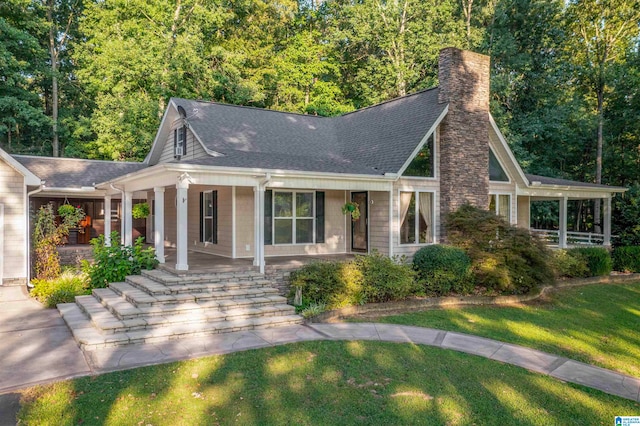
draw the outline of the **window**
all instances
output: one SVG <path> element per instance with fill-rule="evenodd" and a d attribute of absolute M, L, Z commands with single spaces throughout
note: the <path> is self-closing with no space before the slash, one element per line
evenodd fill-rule
<path fill-rule="evenodd" d="M 508 194 L 490 194 L 489 210 L 495 212 L 496 215 L 500 216 L 510 223 L 511 219 L 511 196 Z"/>
<path fill-rule="evenodd" d="M 404 172 L 402 176 L 419 177 L 434 177 L 434 134 L 431 134 L 425 144 L 412 161 Z"/>
<path fill-rule="evenodd" d="M 217 244 L 217 191 L 200 192 L 200 242 L 205 243 Z"/>
<path fill-rule="evenodd" d="M 178 159 L 186 154 L 186 137 L 187 135 L 186 126 L 179 127 L 181 128 L 174 129 L 174 157 Z"/>
<path fill-rule="evenodd" d="M 433 193 L 429 192 L 419 192 L 400 192 L 400 244 L 424 244 L 433 243 L 434 239 L 433 210 Z"/>
<path fill-rule="evenodd" d="M 489 175 L 490 181 L 508 182 L 509 179 L 506 173 L 502 167 L 499 161 L 491 149 L 489 151 Z"/>
<path fill-rule="evenodd" d="M 275 244 L 302 244 L 314 242 L 314 192 L 273 192 L 273 232 Z"/>

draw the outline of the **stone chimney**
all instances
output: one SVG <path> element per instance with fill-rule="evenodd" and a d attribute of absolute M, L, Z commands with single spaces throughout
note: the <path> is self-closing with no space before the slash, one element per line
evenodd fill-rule
<path fill-rule="evenodd" d="M 439 90 L 438 99 L 440 103 L 448 103 L 448 112 L 440 126 L 440 207 L 441 217 L 467 203 L 485 209 L 489 208 L 489 125 L 490 57 L 454 48 L 446 48 L 440 51 L 439 62 Z"/>

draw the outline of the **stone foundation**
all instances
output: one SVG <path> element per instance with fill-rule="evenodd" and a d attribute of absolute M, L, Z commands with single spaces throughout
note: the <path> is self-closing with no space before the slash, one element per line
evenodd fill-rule
<path fill-rule="evenodd" d="M 93 260 L 92 253 L 93 255 L 92 246 L 59 246 L 58 251 L 60 258 L 60 262 L 61 266 L 80 266 L 82 260 Z"/>

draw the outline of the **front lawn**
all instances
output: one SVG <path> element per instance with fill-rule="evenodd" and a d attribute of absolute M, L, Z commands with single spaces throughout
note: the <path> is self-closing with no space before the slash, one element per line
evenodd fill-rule
<path fill-rule="evenodd" d="M 33 388 L 24 395 L 19 416 L 22 425 L 130 425 L 289 424 L 329 425 L 362 424 L 398 425 L 403 424 L 554 425 L 613 424 L 615 416 L 640 414 L 640 404 L 576 385 L 566 384 L 552 378 L 479 357 L 426 346 L 373 342 L 349 342 L 324 341 L 295 344 L 107 374 Z"/>
<path fill-rule="evenodd" d="M 534 348 L 635 376 L 640 378 L 640 283 L 613 285 L 593 285 L 557 290 L 542 300 L 518 306 L 484 306 L 437 309 L 380 318 L 376 321 L 397 324 L 420 326 L 467 333 Z"/>

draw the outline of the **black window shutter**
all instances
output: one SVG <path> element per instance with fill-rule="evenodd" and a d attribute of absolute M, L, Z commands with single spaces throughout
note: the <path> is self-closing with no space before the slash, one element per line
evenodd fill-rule
<path fill-rule="evenodd" d="M 178 137 L 178 129 L 174 129 L 174 157 L 176 157 L 176 153 Z"/>
<path fill-rule="evenodd" d="M 218 234 L 217 232 L 218 228 L 217 226 L 218 222 L 218 202 L 217 191 L 213 191 L 212 193 L 213 209 L 213 235 L 212 239 L 214 244 L 217 244 L 218 242 L 217 238 Z"/>
<path fill-rule="evenodd" d="M 273 222 L 272 213 L 272 190 L 265 190 L 264 203 L 264 245 L 272 245 L 273 238 L 272 233 L 272 220 Z"/>
<path fill-rule="evenodd" d="M 181 130 L 182 132 L 182 137 L 183 151 L 183 155 L 186 155 L 187 153 L 187 128 L 186 126 L 182 126 Z"/>
<path fill-rule="evenodd" d="M 316 243 L 325 243 L 325 193 L 318 191 L 316 193 Z"/>
<path fill-rule="evenodd" d="M 199 207 L 200 205 L 199 216 L 200 220 L 199 221 L 199 239 L 200 243 L 205 241 L 204 236 L 204 193 L 200 191 L 200 198 Z"/>

